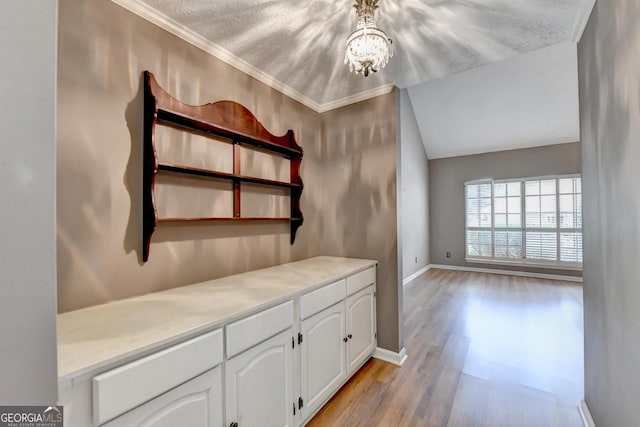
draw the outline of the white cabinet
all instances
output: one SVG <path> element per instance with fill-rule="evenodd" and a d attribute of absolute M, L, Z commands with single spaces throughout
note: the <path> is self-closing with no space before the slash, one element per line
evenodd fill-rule
<path fill-rule="evenodd" d="M 300 413 L 302 422 L 306 422 L 372 354 L 376 346 L 375 293 L 375 270 L 367 270 L 346 279 L 347 287 L 338 288 L 335 283 L 303 296 L 301 308 L 301 333 L 303 338 L 300 347 L 300 376 L 301 396 L 304 404 Z M 305 297 L 310 298 L 317 296 L 336 295 L 342 291 L 341 301 L 304 320 Z M 345 293 L 350 290 L 355 293 L 345 298 Z M 318 304 L 309 304 L 308 307 L 321 308 Z M 329 298 L 324 297 L 323 301 L 333 301 L 335 297 Z"/>
<path fill-rule="evenodd" d="M 221 368 L 218 366 L 128 412 L 103 425 L 104 427 L 222 427 L 222 391 Z"/>
<path fill-rule="evenodd" d="M 301 412 L 302 419 L 306 419 L 309 415 L 314 413 L 339 387 L 347 377 L 345 356 L 346 340 L 345 304 L 344 300 L 324 310 L 301 322 L 301 332 L 304 339 L 300 346 L 301 360 L 301 389 L 303 401 L 303 406 Z"/>
<path fill-rule="evenodd" d="M 347 371 L 349 375 L 359 368 L 362 363 L 372 354 L 376 346 L 376 341 L 375 286 L 371 285 L 366 288 L 348 297 L 346 301 L 347 343 Z"/>
<path fill-rule="evenodd" d="M 228 360 L 225 365 L 226 426 L 236 423 L 238 427 L 281 427 L 294 425 L 293 407 L 294 403 L 293 388 L 293 368 L 292 327 Z"/>
<path fill-rule="evenodd" d="M 370 261 L 320 258 L 305 269 L 273 268 L 255 274 L 245 273 L 230 287 L 227 279 L 182 292 L 178 290 L 134 299 L 126 303 L 118 302 L 80 311 L 72 319 L 77 331 L 68 329 L 71 321 L 67 319 L 66 346 L 61 353 L 62 365 L 79 365 L 60 379 L 59 403 L 65 406 L 65 427 L 223 427 L 297 427 L 305 424 L 373 353 L 376 345 L 375 302 L 375 265 Z M 98 318 L 101 324 L 129 324 L 120 318 L 129 315 L 135 320 L 141 316 L 134 308 L 144 311 L 148 301 L 159 299 L 177 302 L 171 306 L 178 310 L 167 314 L 172 321 L 143 333 L 134 327 L 114 341 L 111 328 L 103 339 L 119 347 L 105 360 L 108 348 L 103 347 L 98 351 L 86 346 L 83 363 L 75 363 L 75 340 L 79 332 L 99 343 L 100 339 L 84 328 Z M 260 295 L 276 292 L 277 297 L 264 298 Z M 211 320 L 192 321 L 199 315 Z M 216 310 L 229 312 L 222 317 Z M 335 269 L 341 263 L 347 263 L 342 269 Z"/>

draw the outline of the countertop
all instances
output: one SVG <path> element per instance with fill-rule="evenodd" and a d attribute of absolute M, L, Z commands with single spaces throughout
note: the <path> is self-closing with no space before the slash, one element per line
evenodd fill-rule
<path fill-rule="evenodd" d="M 206 331 L 214 329 L 232 321 L 294 297 L 375 265 L 377 261 L 358 259 L 321 256 L 168 290 L 104 304 L 61 314 L 57 318 L 58 360 L 58 379 L 62 381 L 110 367 L 113 363 L 141 355 Z"/>

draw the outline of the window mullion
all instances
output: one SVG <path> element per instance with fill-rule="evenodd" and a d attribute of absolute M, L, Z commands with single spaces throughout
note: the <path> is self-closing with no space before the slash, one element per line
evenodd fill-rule
<path fill-rule="evenodd" d="M 556 190 L 556 242 L 557 246 L 556 251 L 556 262 L 560 263 L 561 259 L 560 254 L 560 249 L 561 245 L 560 240 L 560 196 L 559 179 L 555 178 Z"/>
<path fill-rule="evenodd" d="M 521 256 L 523 263 L 526 259 L 526 226 L 525 219 L 526 221 L 525 206 L 525 180 L 522 180 L 520 184 L 521 184 L 521 224 L 522 240 L 521 238 L 522 246 Z"/>
<path fill-rule="evenodd" d="M 491 258 L 495 259 L 495 214 L 494 191 L 494 183 L 492 179 L 490 189 L 491 187 L 491 235 L 492 249 Z"/>

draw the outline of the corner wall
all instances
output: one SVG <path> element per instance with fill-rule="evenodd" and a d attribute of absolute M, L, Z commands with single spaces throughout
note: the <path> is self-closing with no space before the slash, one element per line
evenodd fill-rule
<path fill-rule="evenodd" d="M 377 291 L 378 346 L 396 352 L 402 350 L 402 288 L 400 282 L 398 266 L 396 174 L 397 148 L 396 138 L 397 124 L 396 91 L 323 114 L 323 172 L 322 183 L 325 188 L 323 206 L 323 254 L 373 259 L 378 260 Z"/>
<path fill-rule="evenodd" d="M 580 276 L 581 271 L 545 269 L 491 264 L 471 263 L 465 262 L 465 214 L 464 183 L 468 181 L 491 178 L 502 179 L 532 177 L 559 174 L 567 174 L 580 173 L 580 143 L 569 143 L 555 145 L 465 156 L 429 160 L 429 193 L 430 197 L 431 263 L 448 265 L 523 271 L 553 274 Z M 446 257 L 446 252 L 451 252 L 451 258 Z"/>
<path fill-rule="evenodd" d="M 634 427 L 638 425 L 638 398 L 640 391 L 640 273 L 640 141 L 640 26 L 640 3 L 636 0 L 597 1 L 578 48 L 578 57 L 584 200 L 584 277 L 585 398 L 596 426 Z"/>

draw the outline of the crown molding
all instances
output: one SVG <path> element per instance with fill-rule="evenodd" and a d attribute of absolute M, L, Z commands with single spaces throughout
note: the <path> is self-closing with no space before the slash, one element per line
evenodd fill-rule
<path fill-rule="evenodd" d="M 578 12 L 574 25 L 570 40 L 576 43 L 580 41 L 581 38 L 595 4 L 596 0 L 584 0 L 582 7 Z"/>
<path fill-rule="evenodd" d="M 390 92 L 393 88 L 393 84 L 388 84 L 326 103 L 319 103 L 271 76 L 186 27 L 175 20 L 158 11 L 140 0 L 110 0 L 133 13 L 165 30 L 257 80 L 270 87 L 297 101 L 318 113 L 322 113 L 334 109 L 355 103 Z"/>
<path fill-rule="evenodd" d="M 345 106 L 359 102 L 382 95 L 386 94 L 392 91 L 395 85 L 391 84 L 386 84 L 375 88 L 371 89 L 352 95 L 343 98 L 318 105 L 319 108 L 315 111 L 322 113 Z"/>

